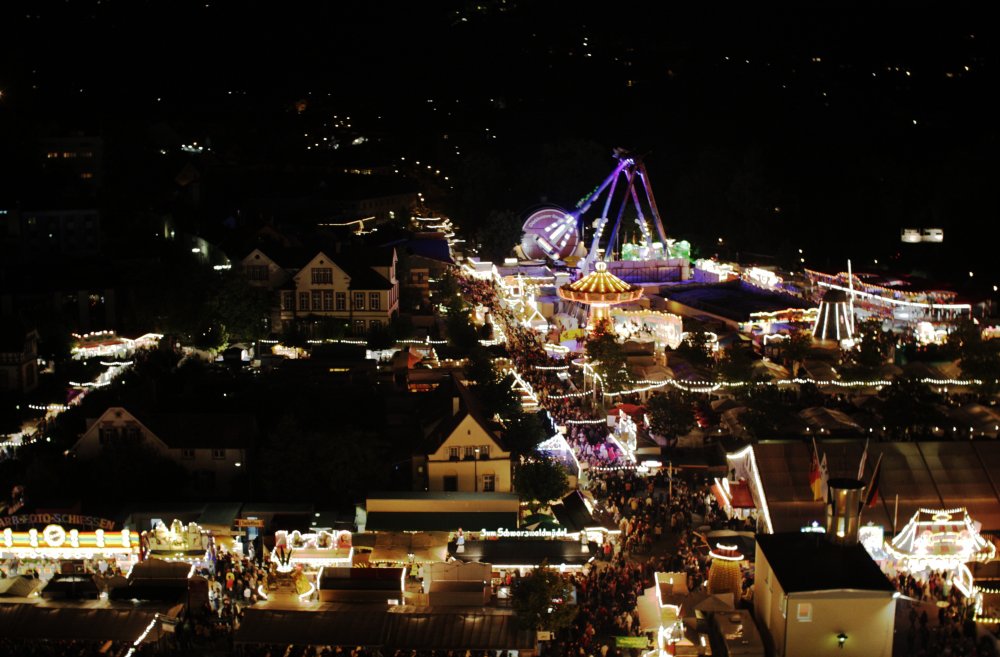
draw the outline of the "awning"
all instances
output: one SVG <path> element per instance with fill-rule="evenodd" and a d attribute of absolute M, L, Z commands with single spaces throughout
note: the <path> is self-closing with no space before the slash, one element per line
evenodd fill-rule
<path fill-rule="evenodd" d="M 493 530 L 504 527 L 517 528 L 517 512 L 425 512 L 421 513 L 403 512 L 380 512 L 369 512 L 365 526 L 366 530 L 375 531 L 454 531 L 461 528 L 467 531 L 477 531 L 484 528 Z"/>
<path fill-rule="evenodd" d="M 462 561 L 487 563 L 499 566 L 538 566 L 544 561 L 554 567 L 562 565 L 573 566 L 581 566 L 591 560 L 599 552 L 596 543 L 589 543 L 585 552 L 583 544 L 577 540 L 516 538 L 500 538 L 492 540 L 465 541 L 464 552 L 457 552 L 455 542 L 450 543 L 448 549 L 451 555 Z"/>
<path fill-rule="evenodd" d="M 580 492 L 574 491 L 562 499 L 559 503 L 551 505 L 552 510 L 560 524 L 570 532 L 578 532 L 587 527 L 592 527 L 597 524 L 594 520 Z"/>
<path fill-rule="evenodd" d="M 746 481 L 741 481 L 730 484 L 730 492 L 732 500 L 732 507 L 739 509 L 752 509 L 756 508 L 750 489 Z"/>
<path fill-rule="evenodd" d="M 383 651 L 400 649 L 409 650 L 526 650 L 534 647 L 534 633 L 519 629 L 516 617 L 509 611 L 459 608 L 438 613 L 425 607 L 397 607 L 389 609 L 384 606 L 332 605 L 321 611 L 293 611 L 249 608 L 235 636 L 235 643 L 314 645 L 384 647 Z"/>
<path fill-rule="evenodd" d="M 108 640 L 132 642 L 136 640 L 149 625 L 159 609 L 109 608 L 46 606 L 34 604 L 0 604 L 0 636 L 17 639 L 76 640 L 103 641 Z"/>

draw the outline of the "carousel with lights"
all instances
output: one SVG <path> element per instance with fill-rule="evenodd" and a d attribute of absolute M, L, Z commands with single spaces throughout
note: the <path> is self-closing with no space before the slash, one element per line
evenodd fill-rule
<path fill-rule="evenodd" d="M 607 270 L 606 262 L 597 262 L 594 271 L 578 280 L 564 285 L 558 288 L 558 296 L 565 300 L 585 305 L 590 307 L 588 326 L 591 330 L 603 321 L 610 320 L 610 306 L 634 302 L 641 298 L 643 294 L 642 288 L 625 282 Z"/>
<path fill-rule="evenodd" d="M 886 550 L 896 570 L 907 572 L 921 580 L 928 572 L 943 571 L 950 573 L 953 584 L 966 597 L 977 598 L 978 594 L 969 563 L 990 561 L 996 558 L 996 545 L 980 532 L 980 524 L 972 520 L 965 507 L 952 509 L 919 509 L 899 533 L 890 541 L 886 542 Z"/>

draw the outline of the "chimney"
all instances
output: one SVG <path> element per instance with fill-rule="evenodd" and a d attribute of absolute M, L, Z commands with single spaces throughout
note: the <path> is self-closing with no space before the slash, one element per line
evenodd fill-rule
<path fill-rule="evenodd" d="M 860 480 L 848 478 L 833 478 L 828 481 L 829 494 L 826 509 L 826 537 L 833 543 L 846 546 L 856 544 L 858 540 L 861 510 L 864 499 L 865 484 Z"/>
<path fill-rule="evenodd" d="M 453 416 L 457 416 L 460 412 L 461 400 L 459 396 L 454 396 L 452 399 L 452 410 Z"/>

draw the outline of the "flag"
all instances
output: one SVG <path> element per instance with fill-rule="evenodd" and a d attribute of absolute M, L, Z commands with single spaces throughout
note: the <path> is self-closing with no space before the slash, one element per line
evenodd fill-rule
<path fill-rule="evenodd" d="M 811 459 L 809 477 L 810 488 L 813 493 L 813 500 L 817 501 L 823 498 L 821 483 L 820 464 L 817 450 L 814 438 L 812 442 L 813 452 Z"/>
<path fill-rule="evenodd" d="M 865 446 L 860 462 L 857 478 L 859 480 L 863 480 L 867 454 L 869 444 L 869 440 L 867 438 Z"/>
<path fill-rule="evenodd" d="M 878 499 L 879 493 L 880 467 L 882 455 L 880 454 L 879 458 L 875 466 L 870 484 L 869 485 L 866 497 L 866 504 L 869 508 L 874 507 Z"/>
<path fill-rule="evenodd" d="M 823 501 L 828 503 L 828 486 L 829 474 L 826 454 L 824 454 L 820 463 L 820 488 Z"/>

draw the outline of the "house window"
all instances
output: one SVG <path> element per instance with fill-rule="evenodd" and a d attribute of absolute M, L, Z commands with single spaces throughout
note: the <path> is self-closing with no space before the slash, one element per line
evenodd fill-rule
<path fill-rule="evenodd" d="M 313 268 L 311 271 L 311 276 L 312 284 L 332 284 L 333 281 L 332 276 L 332 268 Z"/>
<path fill-rule="evenodd" d="M 798 622 L 812 622 L 812 603 L 798 603 L 796 606 L 796 618 Z"/>
<path fill-rule="evenodd" d="M 281 294 L 281 310 L 294 310 L 293 305 L 293 301 L 294 297 L 292 292 L 288 291 L 283 291 Z"/>
<path fill-rule="evenodd" d="M 447 492 L 454 492 L 458 490 L 458 479 L 457 475 L 449 475 L 443 477 L 443 490 Z"/>
<path fill-rule="evenodd" d="M 338 311 L 346 311 L 346 292 L 335 292 L 335 309 Z"/>
<path fill-rule="evenodd" d="M 268 269 L 267 265 L 249 265 L 245 267 L 245 272 L 249 281 L 268 281 Z"/>
<path fill-rule="evenodd" d="M 190 460 L 195 458 L 195 450 L 191 448 L 183 448 L 182 451 L 182 458 L 186 460 Z"/>
<path fill-rule="evenodd" d="M 319 290 L 314 290 L 311 292 L 312 304 L 312 311 L 321 311 L 321 295 Z"/>
<path fill-rule="evenodd" d="M 479 449 L 480 449 L 480 459 L 487 460 L 490 458 L 490 449 L 489 445 L 481 445 Z"/>
<path fill-rule="evenodd" d="M 459 449 L 458 447 L 449 447 L 449 458 L 452 460 L 459 460 L 460 456 Z"/>
<path fill-rule="evenodd" d="M 365 321 L 362 319 L 357 319 L 353 321 L 353 335 L 363 335 L 365 332 Z"/>
<path fill-rule="evenodd" d="M 354 292 L 354 308 L 357 310 L 364 310 L 364 292 Z"/>
<path fill-rule="evenodd" d="M 212 448 L 212 458 L 215 459 L 220 460 L 225 458 L 225 449 Z"/>
<path fill-rule="evenodd" d="M 483 474 L 482 477 L 482 491 L 487 492 L 495 492 L 495 475 L 491 474 Z"/>
<path fill-rule="evenodd" d="M 383 323 L 379 320 L 370 320 L 370 331 L 378 331 L 382 329 Z"/>
<path fill-rule="evenodd" d="M 323 311 L 332 311 L 333 307 L 333 294 L 332 290 L 322 290 L 322 307 Z"/>
<path fill-rule="evenodd" d="M 125 436 L 128 441 L 132 443 L 138 443 L 141 439 L 141 432 L 137 424 L 131 423 L 126 426 L 125 431 Z"/>
<path fill-rule="evenodd" d="M 465 446 L 465 459 L 476 459 L 476 447 L 472 446 Z"/>
<path fill-rule="evenodd" d="M 116 438 L 116 429 L 112 426 L 108 426 L 99 428 L 99 443 L 102 445 L 109 445 Z"/>
<path fill-rule="evenodd" d="M 369 306 L 370 310 L 380 310 L 381 303 L 380 302 L 380 293 L 376 292 L 370 292 L 369 295 Z"/>
<path fill-rule="evenodd" d="M 299 310 L 306 313 L 309 309 L 309 292 L 299 292 Z"/>

